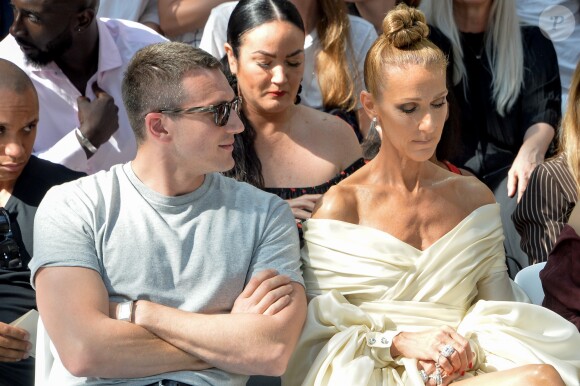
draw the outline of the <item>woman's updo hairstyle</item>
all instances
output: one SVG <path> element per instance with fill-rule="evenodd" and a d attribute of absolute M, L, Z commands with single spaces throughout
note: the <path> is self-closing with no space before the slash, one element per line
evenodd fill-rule
<path fill-rule="evenodd" d="M 296 7 L 289 0 L 241 0 L 235 7 L 228 22 L 227 31 L 227 41 L 231 46 L 235 57 L 238 57 L 243 35 L 249 31 L 262 25 L 272 21 L 286 21 L 298 27 L 301 31 L 305 31 L 304 23 Z"/>
<path fill-rule="evenodd" d="M 416 8 L 409 7 L 405 4 L 401 3 L 387 14 L 382 23 L 383 31 L 372 46 L 367 54 L 365 61 L 364 74 L 366 88 L 375 98 L 379 98 L 381 94 L 381 85 L 385 83 L 387 70 L 393 67 L 404 68 L 410 65 L 439 66 L 443 77 L 448 63 L 444 53 L 428 39 L 429 31 L 424 14 Z"/>

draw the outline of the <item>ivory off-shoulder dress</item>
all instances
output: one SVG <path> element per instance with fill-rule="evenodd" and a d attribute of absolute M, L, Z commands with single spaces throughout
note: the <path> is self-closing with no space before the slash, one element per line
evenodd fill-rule
<path fill-rule="evenodd" d="M 444 325 L 451 326 L 468 339 L 476 356 L 473 369 L 465 377 L 532 363 L 549 363 L 557 369 L 568 386 L 580 386 L 580 335 L 576 327 L 549 309 L 518 301 L 526 297 L 508 277 L 503 248 L 503 233 L 497 204 L 489 204 L 476 209 L 450 231 L 425 250 L 419 250 L 384 232 L 371 228 L 335 220 L 311 219 L 304 224 L 306 245 L 303 249 L 304 276 L 309 298 L 308 315 L 304 330 L 283 380 L 283 385 L 346 385 L 423 386 L 414 359 L 392 358 L 384 343 L 389 331 L 417 331 Z"/>

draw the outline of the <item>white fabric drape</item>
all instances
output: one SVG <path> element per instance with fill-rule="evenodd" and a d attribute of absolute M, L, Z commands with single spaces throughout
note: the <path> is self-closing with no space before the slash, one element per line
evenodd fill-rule
<path fill-rule="evenodd" d="M 526 300 L 525 296 L 507 275 L 502 242 L 503 238 L 498 204 L 490 204 L 477 209 L 426 250 L 421 251 L 379 230 L 334 220 L 313 219 L 304 224 L 306 244 L 302 252 L 305 283 L 310 300 L 306 325 L 283 381 L 283 385 L 349 385 L 420 386 L 424 385 L 418 374 L 415 360 L 404 358 L 391 358 L 389 351 L 381 342 L 381 333 L 391 331 L 417 331 L 448 324 L 469 340 L 476 355 L 475 368 L 464 377 L 534 363 L 548 363 L 555 367 L 569 386 L 580 384 L 580 335 L 573 325 L 558 315 L 544 308 L 515 300 Z"/>

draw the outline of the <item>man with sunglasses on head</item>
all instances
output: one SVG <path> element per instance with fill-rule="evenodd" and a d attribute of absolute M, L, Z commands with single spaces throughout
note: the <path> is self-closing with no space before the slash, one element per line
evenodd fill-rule
<path fill-rule="evenodd" d="M 9 324 L 36 307 L 35 293 L 30 284 L 30 272 L 27 266 L 33 253 L 33 223 L 36 210 L 42 198 L 50 187 L 78 178 L 85 174 L 70 170 L 65 167 L 31 156 L 32 148 L 35 139 L 39 117 L 38 98 L 32 82 L 23 71 L 10 62 L 0 59 L 0 386 L 32 386 L 34 382 L 34 360 L 30 355 L 31 344 L 29 334 L 24 330 Z"/>
<path fill-rule="evenodd" d="M 112 165 L 129 161 L 135 156 L 136 146 L 127 116 L 122 103 L 120 85 L 127 63 L 137 50 L 147 45 L 166 40 L 165 38 L 139 23 L 115 19 L 100 19 L 96 17 L 99 0 L 10 0 L 14 16 L 9 35 L 0 44 L 0 57 L 12 61 L 25 71 L 33 81 L 39 95 L 40 107 L 39 132 L 34 145 L 34 153 L 40 157 L 89 174 L 102 170 L 108 170 Z"/>
<path fill-rule="evenodd" d="M 219 61 L 206 52 L 182 43 L 171 42 L 151 45 L 139 51 L 130 62 L 123 81 L 123 98 L 139 146 L 134 161 L 50 190 L 37 212 L 36 229 L 48 231 L 35 234 L 35 255 L 31 263 L 32 280 L 37 290 L 40 315 L 60 357 L 52 364 L 51 385 L 93 385 L 119 383 L 126 385 L 245 385 L 249 374 L 280 375 L 285 369 L 305 319 L 306 301 L 299 261 L 299 241 L 292 213 L 283 199 L 219 174 L 234 167 L 233 150 L 234 136 L 244 130 L 237 113 L 241 102 L 235 95 L 222 72 Z"/>

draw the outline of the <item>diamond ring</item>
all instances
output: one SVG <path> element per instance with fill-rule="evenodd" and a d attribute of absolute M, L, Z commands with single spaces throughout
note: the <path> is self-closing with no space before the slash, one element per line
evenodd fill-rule
<path fill-rule="evenodd" d="M 449 345 L 445 345 L 442 351 L 440 351 L 440 354 L 446 358 L 449 358 L 456 350 L 452 346 L 448 344 Z"/>

